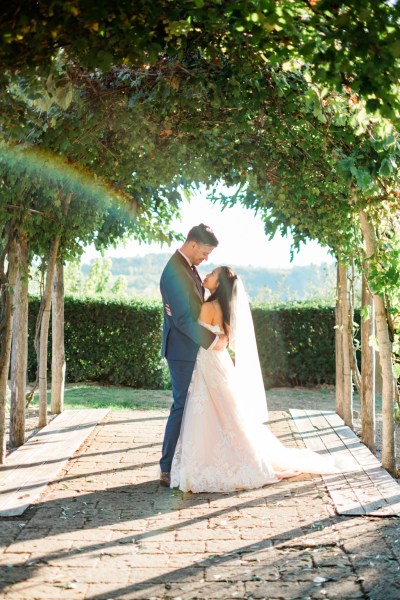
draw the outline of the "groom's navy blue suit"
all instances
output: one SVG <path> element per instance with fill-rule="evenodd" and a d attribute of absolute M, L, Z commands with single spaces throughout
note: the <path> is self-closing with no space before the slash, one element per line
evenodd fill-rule
<path fill-rule="evenodd" d="M 179 436 L 184 406 L 190 383 L 199 346 L 208 348 L 217 337 L 211 332 L 197 323 L 198 318 L 204 298 L 204 290 L 197 272 L 192 270 L 189 264 L 178 250 L 169 260 L 162 274 L 160 282 L 160 289 L 164 306 L 169 305 L 172 316 L 168 315 L 164 308 L 164 321 L 162 341 L 162 354 L 167 360 L 171 376 L 173 403 L 166 427 L 161 459 L 160 463 L 161 471 L 170 472 L 173 457 Z"/>

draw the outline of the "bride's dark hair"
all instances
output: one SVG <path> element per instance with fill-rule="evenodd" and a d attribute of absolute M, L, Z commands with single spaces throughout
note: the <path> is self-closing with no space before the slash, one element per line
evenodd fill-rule
<path fill-rule="evenodd" d="M 237 278 L 237 276 L 231 268 L 227 266 L 221 266 L 218 270 L 218 286 L 214 292 L 210 296 L 206 301 L 209 302 L 217 300 L 222 310 L 224 331 L 227 335 L 229 333 L 229 329 L 231 313 L 231 303 L 234 283 Z"/>

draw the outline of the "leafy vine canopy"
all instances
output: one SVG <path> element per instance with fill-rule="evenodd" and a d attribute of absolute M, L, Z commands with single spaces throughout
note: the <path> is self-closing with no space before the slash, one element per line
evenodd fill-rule
<path fill-rule="evenodd" d="M 398 45 L 395 37 L 399 17 L 397 3 L 380 2 L 282 1 L 212 2 L 203 1 L 103 2 L 11 2 L 6 6 L 0 28 L 1 37 L 0 56 L 10 93 L 1 101 L 6 108 L 3 129 L 13 143 L 33 145 L 58 154 L 69 163 L 81 165 L 129 196 L 137 207 L 137 235 L 150 224 L 153 237 L 166 240 L 168 224 L 179 209 L 179 189 L 203 182 L 211 186 L 221 179 L 236 189 L 236 195 L 219 199 L 225 204 L 239 202 L 260 212 L 269 235 L 291 228 L 297 244 L 310 237 L 336 248 L 352 249 L 359 243 L 354 219 L 361 207 L 378 213 L 398 207 L 397 172 L 399 145 L 395 126 L 398 112 Z M 131 227 L 115 205 L 108 212 L 101 230 L 105 244 Z"/>
<path fill-rule="evenodd" d="M 161 54 L 181 57 L 197 49 L 205 52 L 210 61 L 241 53 L 256 52 L 260 59 L 274 66 L 297 57 L 312 67 L 314 80 L 320 83 L 328 82 L 340 87 L 345 84 L 366 98 L 371 108 L 379 108 L 386 117 L 398 111 L 398 61 L 400 54 L 400 43 L 397 35 L 400 11 L 399 3 L 373 0 L 346 0 L 339 3 L 334 0 L 249 0 L 242 2 L 231 0 L 158 0 L 152 3 L 145 0 L 99 0 L 95 3 L 90 0 L 57 1 L 11 0 L 2 8 L 0 60 L 4 68 L 12 70 L 30 68 L 46 69 L 60 48 L 89 71 L 98 68 L 107 71 L 117 62 L 136 67 L 145 64 L 155 64 Z"/>

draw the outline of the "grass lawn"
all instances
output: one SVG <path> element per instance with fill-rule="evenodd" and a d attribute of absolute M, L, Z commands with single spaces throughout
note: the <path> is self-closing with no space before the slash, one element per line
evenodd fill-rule
<path fill-rule="evenodd" d="M 64 404 L 65 409 L 88 408 L 110 408 L 114 410 L 128 409 L 151 410 L 169 409 L 172 401 L 171 390 L 145 390 L 114 386 L 104 386 L 96 384 L 90 384 L 81 383 L 66 385 Z M 267 402 L 270 410 L 286 410 L 290 408 L 301 408 L 331 410 L 335 408 L 335 390 L 330 385 L 312 388 L 274 388 L 267 391 Z M 355 394 L 354 399 L 354 409 L 360 411 L 359 397 Z M 31 408 L 37 408 L 38 397 L 36 393 Z M 380 399 L 378 399 L 376 408 L 378 413 L 380 412 Z M 50 405 L 50 392 L 47 398 Z"/>
<path fill-rule="evenodd" d="M 64 409 L 91 408 L 109 408 L 113 410 L 129 409 L 152 410 L 169 409 L 172 401 L 171 392 L 162 390 L 139 390 L 125 387 L 93 385 L 89 384 L 70 384 L 66 386 L 64 398 Z M 36 393 L 31 405 L 33 409 L 38 407 L 38 394 Z M 50 406 L 50 393 L 48 393 L 48 402 Z"/>
<path fill-rule="evenodd" d="M 318 386 L 311 388 L 300 387 L 288 388 L 274 388 L 266 391 L 268 407 L 273 410 L 286 410 L 289 408 L 299 408 L 315 410 L 334 410 L 336 402 L 335 397 L 335 390 L 333 386 Z M 357 393 L 354 393 L 353 400 L 353 410 L 360 412 L 360 399 Z M 376 397 L 376 410 L 377 414 L 381 413 L 381 397 Z"/>

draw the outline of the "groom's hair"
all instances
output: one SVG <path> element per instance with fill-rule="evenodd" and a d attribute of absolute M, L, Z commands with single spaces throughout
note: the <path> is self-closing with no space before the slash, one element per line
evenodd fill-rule
<path fill-rule="evenodd" d="M 187 236 L 186 242 L 196 241 L 195 242 L 207 245 L 214 247 L 217 247 L 219 242 L 211 228 L 202 223 L 198 225 L 191 228 Z"/>

